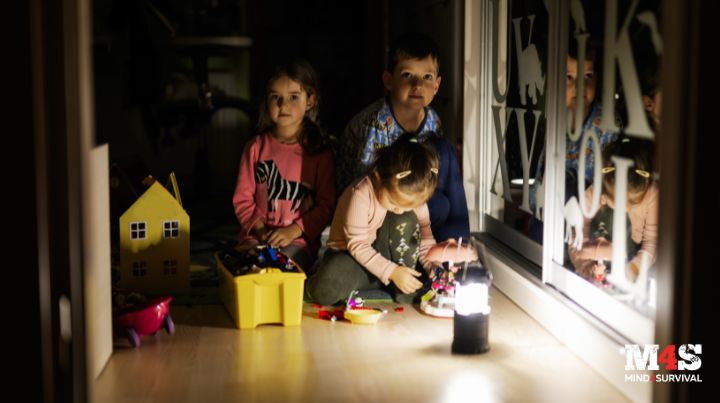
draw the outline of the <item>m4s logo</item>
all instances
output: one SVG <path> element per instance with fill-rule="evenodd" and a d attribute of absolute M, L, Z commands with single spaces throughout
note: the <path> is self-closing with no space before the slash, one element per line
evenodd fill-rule
<path fill-rule="evenodd" d="M 701 368 L 701 360 L 699 356 L 702 352 L 702 344 L 681 344 L 677 350 L 677 354 L 680 358 L 679 361 L 676 357 L 676 345 L 672 344 L 665 347 L 658 356 L 659 345 L 655 344 L 646 344 L 642 350 L 640 346 L 636 344 L 625 345 L 626 361 L 625 370 L 660 370 L 658 363 L 664 364 L 664 370 L 688 370 L 693 371 Z"/>

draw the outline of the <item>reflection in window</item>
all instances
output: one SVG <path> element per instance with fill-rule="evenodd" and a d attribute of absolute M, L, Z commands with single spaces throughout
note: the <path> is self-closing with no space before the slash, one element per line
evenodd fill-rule
<path fill-rule="evenodd" d="M 605 2 L 571 1 L 566 83 L 567 131 L 565 138 L 565 177 L 564 190 L 565 247 L 564 266 L 588 281 L 618 298 L 630 302 L 643 313 L 653 306 L 654 273 L 655 254 L 658 230 L 658 176 L 654 162 L 656 140 L 661 124 L 661 94 L 659 89 L 658 74 L 662 43 L 658 28 L 659 1 Z M 541 180 L 544 171 L 541 163 L 537 178 Z M 616 23 L 603 27 L 607 17 Z"/>

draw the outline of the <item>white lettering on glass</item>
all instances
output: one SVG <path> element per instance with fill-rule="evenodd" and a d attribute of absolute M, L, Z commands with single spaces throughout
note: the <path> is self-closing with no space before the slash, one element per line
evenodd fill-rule
<path fill-rule="evenodd" d="M 582 214 L 591 219 L 599 209 L 599 203 L 602 187 L 601 166 L 602 160 L 601 151 L 601 145 L 597 136 L 594 130 L 590 129 L 585 132 L 582 138 L 578 162 L 578 192 Z M 590 139 L 593 143 L 594 164 L 593 171 L 593 193 L 589 212 L 587 209 L 586 202 L 584 195 L 585 191 L 586 153 Z"/>
<path fill-rule="evenodd" d="M 535 44 L 531 43 L 535 15 L 530 15 L 528 18 L 530 22 L 530 27 L 528 35 L 528 46 L 523 50 L 520 23 L 523 18 L 513 18 L 513 23 L 515 35 L 515 46 L 518 63 L 518 84 L 520 99 L 522 105 L 527 105 L 527 98 L 530 97 L 534 106 L 538 100 L 538 93 L 543 96 L 545 79 L 542 73 L 541 62 Z"/>
<path fill-rule="evenodd" d="M 654 136 L 645 117 L 639 83 L 636 71 L 628 29 L 631 19 L 634 14 L 638 4 L 638 0 L 633 0 L 627 14 L 619 31 L 616 31 L 617 7 L 617 0 L 608 0 L 606 4 L 605 36 L 604 41 L 605 49 L 603 71 L 604 75 L 603 82 L 601 129 L 605 130 L 618 131 L 614 114 L 614 91 L 616 83 L 615 61 L 617 60 L 621 79 L 626 100 L 626 106 L 628 114 L 628 124 L 625 130 L 627 134 L 638 138 L 653 139 Z"/>
<path fill-rule="evenodd" d="M 498 154 L 498 162 L 501 172 L 503 187 L 503 196 L 506 201 L 512 202 L 510 191 L 510 186 L 508 176 L 507 162 L 506 162 L 504 146 L 504 139 L 507 133 L 507 129 L 511 113 L 506 113 L 505 125 L 503 130 L 500 114 L 504 107 L 492 105 L 494 124 L 494 130 Z M 491 193 L 498 194 L 495 188 L 497 173 L 497 165 L 493 176 Z"/>
<path fill-rule="evenodd" d="M 584 227 L 583 217 L 577 198 L 573 195 L 564 206 L 563 213 L 566 222 L 565 235 L 564 241 L 568 243 L 572 247 L 578 250 L 582 250 L 583 238 L 583 225 Z"/>
<path fill-rule="evenodd" d="M 523 176 L 522 201 L 520 209 L 528 213 L 533 214 L 529 204 L 529 191 L 530 158 L 533 154 L 535 142 L 537 136 L 537 132 L 542 112 L 538 110 L 533 110 L 534 122 L 533 133 L 529 153 L 527 146 L 527 138 L 526 133 L 525 118 L 521 116 L 521 109 L 515 108 L 509 108 L 515 113 L 518 124 L 519 146 L 520 144 L 521 161 Z M 524 114 L 531 112 L 529 109 Z"/>

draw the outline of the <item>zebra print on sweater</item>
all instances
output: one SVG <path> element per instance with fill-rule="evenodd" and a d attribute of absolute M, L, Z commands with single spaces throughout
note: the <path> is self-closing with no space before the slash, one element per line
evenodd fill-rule
<path fill-rule="evenodd" d="M 258 163 L 255 169 L 255 179 L 257 184 L 267 183 L 268 199 L 268 211 L 272 212 L 278 209 L 278 200 L 288 200 L 292 201 L 291 209 L 292 213 L 297 211 L 305 197 L 310 194 L 309 189 L 301 183 L 284 179 L 281 175 L 276 164 L 271 160 L 263 160 Z"/>

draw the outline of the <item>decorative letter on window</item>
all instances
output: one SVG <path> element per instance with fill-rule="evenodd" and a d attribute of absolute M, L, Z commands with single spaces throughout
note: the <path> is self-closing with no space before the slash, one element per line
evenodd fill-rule
<path fill-rule="evenodd" d="M 654 158 L 656 133 L 661 126 L 659 70 L 663 47 L 657 21 L 659 2 L 644 2 L 641 7 L 638 0 L 633 0 L 619 10 L 617 0 L 602 2 L 571 0 L 570 5 L 570 39 L 566 64 L 566 93 L 567 121 L 565 141 L 565 154 L 554 160 L 552 164 L 563 164 L 565 187 L 554 191 L 564 192 L 564 267 L 651 318 L 654 305 L 654 264 L 658 229 L 658 173 Z"/>

